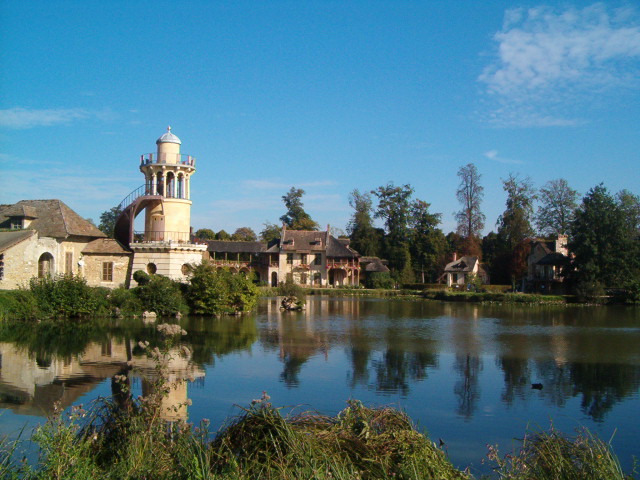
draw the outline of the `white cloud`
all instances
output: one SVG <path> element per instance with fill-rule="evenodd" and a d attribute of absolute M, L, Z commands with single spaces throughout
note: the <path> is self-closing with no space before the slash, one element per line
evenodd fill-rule
<path fill-rule="evenodd" d="M 495 61 L 485 68 L 478 80 L 486 85 L 487 91 L 499 105 L 493 112 L 498 121 L 507 117 L 506 124 L 523 117 L 523 125 L 572 125 L 577 121 L 567 116 L 566 105 L 579 103 L 621 87 L 636 88 L 640 85 L 640 22 L 635 9 L 609 9 L 603 4 L 597 3 L 582 9 L 570 8 L 561 12 L 548 7 L 507 10 L 502 30 L 494 35 L 497 48 Z M 538 112 L 540 106 L 546 107 L 549 111 Z M 559 114 L 561 104 L 563 115 Z"/>
<path fill-rule="evenodd" d="M 68 123 L 74 120 L 86 118 L 90 116 L 86 110 L 80 109 L 51 109 L 37 110 L 18 107 L 10 109 L 0 110 L 0 126 L 15 129 L 22 129 L 31 128 L 39 126 L 49 126 Z"/>
<path fill-rule="evenodd" d="M 518 160 L 506 158 L 499 156 L 497 150 L 491 150 L 484 153 L 485 158 L 489 159 L 489 160 L 505 164 L 522 164 L 525 162 Z"/>
<path fill-rule="evenodd" d="M 72 123 L 72 121 L 90 118 L 97 118 L 103 121 L 111 120 L 115 115 L 108 109 L 101 111 L 89 111 L 81 108 L 61 109 L 33 109 L 18 107 L 15 108 L 0 110 L 0 127 L 4 127 L 14 129 L 25 129 L 43 126 L 49 126 Z"/>

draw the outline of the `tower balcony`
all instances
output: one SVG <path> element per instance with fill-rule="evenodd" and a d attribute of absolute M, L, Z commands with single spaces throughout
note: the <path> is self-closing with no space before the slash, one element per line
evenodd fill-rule
<path fill-rule="evenodd" d="M 195 170 L 196 158 L 192 156 L 184 154 L 168 153 L 149 153 L 141 155 L 140 160 L 140 168 L 151 165 L 168 166 L 180 166 Z"/>

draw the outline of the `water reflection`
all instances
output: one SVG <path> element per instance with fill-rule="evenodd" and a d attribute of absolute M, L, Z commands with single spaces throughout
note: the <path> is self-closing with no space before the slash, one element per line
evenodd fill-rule
<path fill-rule="evenodd" d="M 188 333 L 175 348 L 185 345 L 192 351 L 188 359 L 173 353 L 168 373 L 176 386 L 167 400 L 167 406 L 181 404 L 173 418 L 187 418 L 186 402 L 191 381 L 215 395 L 217 386 L 205 387 L 205 379 L 216 367 L 218 361 L 236 353 L 250 366 L 253 349 L 266 358 L 274 358 L 277 368 L 255 376 L 258 392 L 270 382 L 279 382 L 289 390 L 312 388 L 317 374 L 330 368 L 337 402 L 342 402 L 356 389 L 409 399 L 421 385 L 429 385 L 432 375 L 445 371 L 447 380 L 438 380 L 438 388 L 449 389 L 446 409 L 467 423 L 478 415 L 481 403 L 497 390 L 503 412 L 538 400 L 555 408 L 565 408 L 570 399 L 577 399 L 581 413 L 597 422 L 604 422 L 619 402 L 637 397 L 640 383 L 640 316 L 637 309 L 501 307 L 400 300 L 310 297 L 305 312 L 281 312 L 277 298 L 263 300 L 256 315 L 220 319 L 204 318 L 184 318 L 180 324 Z M 154 326 L 134 321 L 122 322 L 96 321 L 89 324 L 0 326 L 0 407 L 22 414 L 39 415 L 50 413 L 54 402 L 69 406 L 107 380 L 116 400 L 122 393 L 113 377 L 126 374 L 143 395 L 150 393 L 157 375 L 154 365 L 137 343 L 147 340 L 152 347 L 160 341 Z M 532 384 L 539 384 L 541 389 L 531 389 Z"/>

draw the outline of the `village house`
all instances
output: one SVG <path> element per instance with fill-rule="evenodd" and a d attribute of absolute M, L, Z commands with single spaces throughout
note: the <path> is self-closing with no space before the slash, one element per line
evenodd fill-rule
<path fill-rule="evenodd" d="M 527 272 L 525 289 L 534 292 L 557 293 L 564 293 L 564 283 L 563 269 L 570 262 L 567 244 L 569 238 L 565 235 L 559 235 L 556 239 L 550 240 L 538 239 L 532 242 L 530 252 L 527 259 Z"/>
<path fill-rule="evenodd" d="M 448 287 L 454 287 L 458 288 L 463 287 L 469 283 L 471 275 L 479 277 L 483 283 L 488 284 L 489 280 L 487 272 L 481 267 L 478 256 L 462 256 L 459 260 L 454 252 L 454 257 L 452 262 L 448 263 L 445 267 L 443 276 Z"/>
<path fill-rule="evenodd" d="M 359 253 L 349 248 L 349 239 L 336 239 L 328 231 L 311 231 L 289 230 L 283 225 L 280 238 L 268 243 L 262 242 L 208 241 L 209 261 L 220 268 L 230 268 L 232 272 L 251 272 L 255 274 L 257 281 L 275 286 L 287 281 L 306 286 L 326 286 L 359 285 L 360 279 Z"/>
<path fill-rule="evenodd" d="M 113 288 L 125 283 L 129 270 L 131 253 L 125 249 L 115 240 L 109 238 L 88 221 L 81 217 L 60 200 L 23 200 L 15 204 L 0 205 L 0 289 L 15 289 L 27 284 L 31 278 L 65 274 L 82 276 L 90 286 L 102 286 Z"/>

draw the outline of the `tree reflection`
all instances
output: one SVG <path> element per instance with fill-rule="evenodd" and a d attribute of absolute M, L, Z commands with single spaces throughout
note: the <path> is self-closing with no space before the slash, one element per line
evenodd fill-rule
<path fill-rule="evenodd" d="M 507 405 L 511 405 L 515 397 L 525 398 L 526 393 L 530 391 L 531 375 L 528 359 L 524 358 L 518 358 L 503 356 L 499 356 L 496 361 L 497 365 L 501 368 L 504 374 L 504 379 L 505 387 L 501 396 L 502 401 Z"/>
<path fill-rule="evenodd" d="M 458 398 L 458 404 L 456 412 L 468 420 L 472 417 L 477 405 L 476 404 L 480 397 L 479 380 L 479 374 L 482 369 L 482 361 L 480 357 L 467 354 L 468 355 L 456 355 L 454 366 L 455 371 L 459 373 L 460 377 L 456 382 L 454 386 L 454 393 Z"/>

